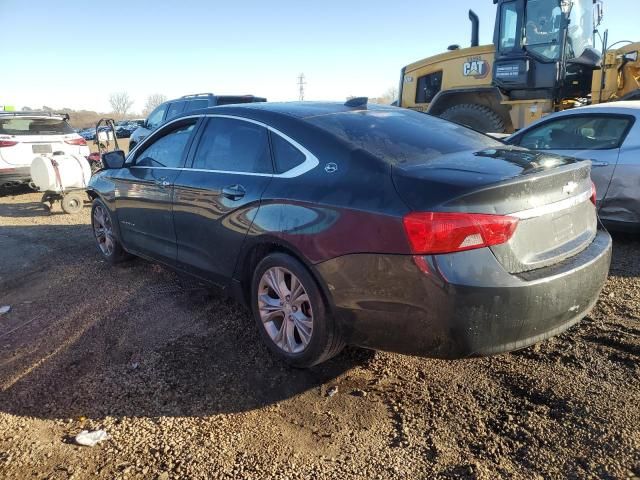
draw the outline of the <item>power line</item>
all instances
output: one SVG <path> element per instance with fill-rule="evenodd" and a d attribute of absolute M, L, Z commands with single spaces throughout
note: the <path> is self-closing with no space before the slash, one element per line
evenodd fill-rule
<path fill-rule="evenodd" d="M 302 73 L 296 78 L 298 78 L 299 94 L 299 100 L 302 101 L 304 100 L 304 87 L 306 84 L 304 73 Z"/>

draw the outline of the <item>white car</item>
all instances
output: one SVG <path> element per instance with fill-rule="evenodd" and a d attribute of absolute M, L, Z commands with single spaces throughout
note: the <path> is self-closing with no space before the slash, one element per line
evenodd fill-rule
<path fill-rule="evenodd" d="M 67 122 L 69 116 L 45 112 L 0 112 L 0 188 L 26 183 L 30 182 L 30 166 L 35 156 L 51 154 L 60 151 L 66 154 L 79 155 L 86 157 L 91 153 L 86 142 Z"/>
<path fill-rule="evenodd" d="M 545 151 L 592 161 L 591 175 L 597 189 L 597 202 L 599 217 L 608 228 L 618 230 L 636 232 L 640 231 L 640 101 L 619 101 L 571 109 L 552 114 L 518 132 L 505 140 L 506 143 L 531 149 Z"/>

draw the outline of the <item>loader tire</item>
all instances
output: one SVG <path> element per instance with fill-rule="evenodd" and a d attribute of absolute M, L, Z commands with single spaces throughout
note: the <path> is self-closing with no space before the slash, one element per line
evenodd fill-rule
<path fill-rule="evenodd" d="M 460 124 L 467 126 L 483 133 L 505 133 L 506 128 L 504 122 L 497 113 L 487 106 L 475 104 L 461 104 L 450 107 L 439 116 L 442 118 Z"/>

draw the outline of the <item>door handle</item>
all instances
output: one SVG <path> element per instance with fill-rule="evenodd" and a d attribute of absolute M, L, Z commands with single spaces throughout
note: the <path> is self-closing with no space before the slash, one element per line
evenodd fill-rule
<path fill-rule="evenodd" d="M 230 185 L 222 188 L 222 195 L 227 198 L 231 200 L 238 200 L 244 197 L 246 193 L 246 191 L 243 186 L 238 184 Z"/>
<path fill-rule="evenodd" d="M 593 167 L 604 167 L 609 165 L 609 163 L 604 161 L 601 161 L 591 160 L 591 163 Z"/>

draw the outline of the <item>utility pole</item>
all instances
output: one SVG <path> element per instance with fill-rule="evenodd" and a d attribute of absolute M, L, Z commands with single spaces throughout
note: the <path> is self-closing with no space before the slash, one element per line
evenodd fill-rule
<path fill-rule="evenodd" d="M 302 101 L 304 100 L 304 85 L 306 85 L 306 83 L 304 73 L 302 73 L 298 76 L 299 96 L 299 100 Z"/>

